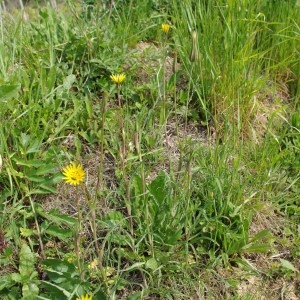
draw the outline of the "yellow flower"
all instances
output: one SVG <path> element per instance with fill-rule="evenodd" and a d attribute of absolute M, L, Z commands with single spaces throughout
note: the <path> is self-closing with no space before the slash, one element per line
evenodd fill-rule
<path fill-rule="evenodd" d="M 114 74 L 110 76 L 111 80 L 117 84 L 122 84 L 126 77 L 127 76 L 123 73 L 121 74 Z"/>
<path fill-rule="evenodd" d="M 170 25 L 165 23 L 164 22 L 161 26 L 161 30 L 165 33 L 168 33 L 170 29 Z"/>
<path fill-rule="evenodd" d="M 94 259 L 88 266 L 89 269 L 92 270 L 93 270 L 97 269 L 98 265 L 99 264 L 97 259 Z"/>
<path fill-rule="evenodd" d="M 92 296 L 89 296 L 88 294 L 84 295 L 86 296 L 82 295 L 81 298 L 76 298 L 76 300 L 92 300 Z"/>
<path fill-rule="evenodd" d="M 76 165 L 77 164 L 73 163 L 72 164 L 64 168 L 62 173 L 64 174 L 63 180 L 67 183 L 71 185 L 78 185 L 82 182 L 83 182 L 85 176 L 85 172 L 80 164 Z"/>

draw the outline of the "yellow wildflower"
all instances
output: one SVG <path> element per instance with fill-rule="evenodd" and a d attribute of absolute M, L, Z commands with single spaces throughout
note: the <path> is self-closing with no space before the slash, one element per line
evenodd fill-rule
<path fill-rule="evenodd" d="M 88 294 L 84 295 L 86 296 L 82 295 L 81 298 L 76 298 L 76 300 L 92 300 L 92 296 L 89 296 Z"/>
<path fill-rule="evenodd" d="M 126 77 L 127 76 L 123 73 L 121 74 L 113 74 L 110 76 L 111 80 L 117 84 L 122 84 Z"/>
<path fill-rule="evenodd" d="M 161 26 L 161 30 L 165 33 L 167 34 L 168 33 L 170 29 L 170 25 L 165 23 L 164 22 Z"/>
<path fill-rule="evenodd" d="M 83 182 L 85 176 L 85 172 L 80 164 L 76 165 L 77 164 L 73 163 L 72 164 L 64 168 L 62 173 L 64 174 L 63 180 L 67 183 L 71 185 L 78 185 L 82 182 Z"/>
<path fill-rule="evenodd" d="M 88 267 L 90 270 L 94 270 L 97 269 L 99 263 L 97 259 L 94 259 L 88 266 Z"/>

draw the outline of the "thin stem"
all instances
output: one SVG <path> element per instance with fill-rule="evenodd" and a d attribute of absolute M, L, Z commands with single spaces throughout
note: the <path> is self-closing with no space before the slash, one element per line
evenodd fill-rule
<path fill-rule="evenodd" d="M 84 187 L 85 189 L 86 197 L 90 206 L 91 222 L 90 224 L 93 235 L 93 237 L 95 245 L 95 249 L 99 260 L 99 264 L 101 269 L 103 268 L 103 253 L 102 248 L 100 251 L 100 249 L 97 236 L 96 215 L 96 201 L 97 197 L 96 194 L 93 200 L 92 200 L 90 195 L 89 192 L 86 187 Z"/>
<path fill-rule="evenodd" d="M 167 47 L 167 36 L 168 35 L 164 34 L 163 43 L 163 56 L 162 69 L 163 73 L 162 80 L 162 110 L 161 123 L 164 124 L 165 124 L 166 120 L 166 69 L 166 65 Z"/>
<path fill-rule="evenodd" d="M 103 184 L 103 173 L 104 153 L 104 137 L 105 119 L 106 107 L 108 96 L 109 96 L 107 92 L 103 92 L 101 116 L 102 117 L 101 124 L 101 136 L 99 153 L 99 164 L 96 188 L 96 193 L 93 202 L 96 202 L 97 198 L 97 195 L 100 188 Z"/>
<path fill-rule="evenodd" d="M 121 130 L 121 138 L 122 142 L 120 152 L 120 158 L 123 177 L 125 189 L 125 202 L 128 216 L 130 224 L 130 232 L 133 237 L 133 221 L 131 212 L 130 193 L 130 186 L 126 170 L 127 155 L 126 138 L 125 127 L 124 108 L 122 108 L 122 107 L 121 96 L 121 84 L 117 84 L 117 94 L 118 106 L 123 109 L 121 109 L 121 111 L 119 117 L 119 123 Z"/>
<path fill-rule="evenodd" d="M 82 218 L 80 206 L 80 200 L 78 190 L 78 186 L 76 187 L 77 213 L 77 226 L 75 234 L 75 243 L 74 247 L 77 258 L 77 263 L 80 276 L 80 278 L 83 282 L 84 278 L 83 266 L 82 255 L 81 234 L 82 226 Z"/>
<path fill-rule="evenodd" d="M 40 247 L 41 251 L 41 258 L 44 259 L 46 258 L 44 251 L 44 246 L 42 240 L 41 234 L 40 227 L 38 222 L 36 213 L 33 201 L 32 201 L 31 197 L 29 197 L 31 208 L 34 215 L 35 224 L 37 231 L 39 242 Z"/>
<path fill-rule="evenodd" d="M 106 106 L 108 95 L 107 91 L 103 93 L 102 103 L 101 118 L 102 116 L 101 125 L 101 137 L 100 146 L 99 153 L 100 151 L 99 160 L 99 164 L 97 180 L 95 195 L 92 201 L 91 198 L 87 189 L 86 188 L 86 193 L 89 204 L 90 202 L 91 216 L 91 228 L 93 233 L 93 237 L 95 245 L 96 252 L 99 259 L 99 263 L 101 268 L 103 267 L 103 252 L 100 248 L 98 242 L 96 227 L 96 209 L 97 197 L 99 189 L 103 186 L 103 174 L 104 152 L 104 134 L 105 120 Z"/>
<path fill-rule="evenodd" d="M 121 107 L 122 107 L 121 97 L 121 93 L 119 92 L 121 92 L 121 88 L 120 84 L 117 84 L 117 96 L 118 106 Z"/>
<path fill-rule="evenodd" d="M 145 222 L 147 226 L 148 231 L 148 236 L 150 247 L 151 256 L 152 255 L 154 255 L 154 248 L 153 235 L 151 235 L 150 230 L 150 215 L 148 203 L 146 197 L 146 186 L 145 173 L 141 150 L 140 148 L 139 137 L 139 128 L 137 123 L 137 132 L 135 136 L 135 146 L 138 156 L 140 164 L 141 170 L 142 189 L 143 201 L 144 205 L 145 203 Z"/>
<path fill-rule="evenodd" d="M 127 212 L 130 224 L 130 232 L 133 237 L 133 221 L 131 212 L 130 193 L 130 186 L 126 170 L 126 158 L 127 154 L 126 145 L 126 138 L 125 133 L 124 126 L 123 124 L 122 133 L 122 147 L 120 152 L 122 168 L 123 177 L 125 188 L 126 194 L 125 199 Z"/>

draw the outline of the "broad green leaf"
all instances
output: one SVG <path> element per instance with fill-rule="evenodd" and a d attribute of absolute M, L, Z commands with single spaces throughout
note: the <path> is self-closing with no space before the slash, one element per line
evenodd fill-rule
<path fill-rule="evenodd" d="M 139 262 L 135 263 L 124 270 L 122 271 L 130 271 L 136 269 L 138 269 L 145 265 L 145 263 L 143 262 Z"/>
<path fill-rule="evenodd" d="M 122 213 L 118 211 L 110 211 L 101 218 L 101 225 L 107 227 L 105 228 L 110 228 L 112 229 L 117 227 L 122 228 L 128 228 L 128 221 L 127 221 Z"/>
<path fill-rule="evenodd" d="M 35 257 L 30 248 L 27 244 L 23 244 L 20 251 L 20 255 L 19 260 L 20 260 L 19 265 L 19 271 L 23 279 L 29 279 L 34 270 L 35 261 Z"/>
<path fill-rule="evenodd" d="M 33 140 L 30 144 L 26 150 L 26 154 L 39 152 L 40 150 L 40 142 L 37 140 Z"/>
<path fill-rule="evenodd" d="M 259 231 L 252 239 L 251 237 L 251 240 L 252 242 L 260 240 L 264 238 L 270 239 L 272 236 L 269 230 L 267 229 Z"/>
<path fill-rule="evenodd" d="M 47 259 L 42 261 L 43 265 L 47 266 L 47 267 L 60 272 L 67 272 L 69 273 L 74 271 L 75 269 L 74 265 L 66 261 L 65 261 L 58 259 Z"/>
<path fill-rule="evenodd" d="M 14 157 L 13 159 L 17 165 L 32 167 L 39 167 L 43 165 L 45 163 L 41 160 L 36 159 L 28 160 Z"/>
<path fill-rule="evenodd" d="M 149 258 L 151 259 L 147 260 L 146 265 L 145 264 L 146 268 L 153 270 L 153 271 L 157 269 L 158 265 L 158 264 L 155 258 Z"/>
<path fill-rule="evenodd" d="M 130 300 L 138 300 L 143 299 L 143 295 L 142 292 L 134 292 L 134 293 L 130 295 L 125 299 Z"/>
<path fill-rule="evenodd" d="M 27 196 L 40 194 L 41 195 L 52 193 L 56 193 L 57 191 L 57 189 L 53 187 L 43 186 L 45 185 L 40 184 L 38 185 L 42 188 L 38 188 L 32 189 L 26 194 Z"/>
<path fill-rule="evenodd" d="M 94 112 L 93 105 L 91 99 L 87 98 L 85 100 L 86 109 L 88 114 L 89 119 L 90 118 L 94 117 L 93 116 L 93 110 Z"/>
<path fill-rule="evenodd" d="M 30 140 L 30 136 L 27 134 L 23 132 L 21 132 L 20 137 L 20 142 L 23 148 L 26 148 Z"/>
<path fill-rule="evenodd" d="M 124 245 L 122 246 L 130 245 L 131 243 L 131 241 L 127 234 L 125 235 L 118 232 L 112 232 L 109 236 L 110 243 L 111 242 L 116 243 L 118 245 Z"/>
<path fill-rule="evenodd" d="M 40 176 L 35 176 L 30 174 L 26 174 L 24 171 L 24 174 L 26 178 L 27 179 L 32 182 L 38 183 L 42 183 L 44 180 L 44 178 Z M 33 173 L 32 171 L 31 173 Z"/>
<path fill-rule="evenodd" d="M 23 296 L 22 300 L 33 300 L 37 299 L 37 296 L 39 292 L 39 288 L 38 287 L 34 282 L 29 282 L 31 283 L 23 284 L 22 288 L 22 292 Z"/>
<path fill-rule="evenodd" d="M 297 270 L 294 266 L 295 265 L 293 265 L 288 261 L 284 259 L 280 259 L 280 261 L 282 265 L 282 267 L 283 267 L 294 272 L 298 271 Z"/>
<path fill-rule="evenodd" d="M 96 293 L 95 293 L 93 298 L 99 300 L 107 300 L 107 298 L 105 294 L 105 293 L 100 290 L 101 291 L 99 291 Z"/>
<path fill-rule="evenodd" d="M 29 237 L 33 235 L 37 235 L 37 231 L 35 230 L 24 228 L 21 227 L 20 230 L 21 235 L 24 237 Z"/>
<path fill-rule="evenodd" d="M 44 165 L 39 167 L 38 168 L 36 171 L 36 175 L 42 176 L 48 174 L 57 172 L 57 165 L 53 164 L 46 163 L 46 165 L 44 162 Z"/>
<path fill-rule="evenodd" d="M 12 280 L 17 283 L 21 283 L 22 281 L 22 276 L 18 273 L 13 273 L 10 275 Z"/>
<path fill-rule="evenodd" d="M 0 278 L 0 291 L 2 291 L 4 289 L 10 289 L 10 287 L 14 285 L 16 281 L 12 278 L 12 274 L 8 275 L 1 275 Z M 13 274 L 15 274 L 14 272 Z M 18 273 L 17 275 L 19 275 Z"/>
<path fill-rule="evenodd" d="M 53 90 L 55 86 L 56 76 L 57 71 L 56 73 L 57 66 L 55 65 L 51 67 L 48 74 L 47 78 L 48 90 L 49 91 Z"/>
<path fill-rule="evenodd" d="M 71 293 L 66 290 L 65 289 L 60 287 L 60 286 L 54 284 L 48 281 L 42 281 L 45 286 L 49 286 L 47 287 L 51 289 L 56 289 L 62 292 L 65 296 L 69 298 L 71 295 Z"/>
<path fill-rule="evenodd" d="M 72 75 L 68 75 L 64 80 L 63 83 L 63 87 L 67 90 L 69 90 L 72 86 L 76 79 L 76 76 L 74 74 L 70 74 Z"/>
<path fill-rule="evenodd" d="M 168 190 L 166 186 L 166 183 L 168 178 L 165 172 L 160 172 L 154 180 L 148 185 L 148 189 L 157 201 L 158 203 L 158 205 L 162 205 L 165 199 L 169 196 L 168 194 Z"/>
<path fill-rule="evenodd" d="M 79 107 L 75 108 L 73 112 L 69 117 L 69 118 L 66 119 L 63 124 L 62 124 L 57 128 L 55 128 L 55 132 L 48 140 L 49 143 L 51 143 L 55 138 L 66 126 L 77 114 L 81 107 L 80 105 Z"/>
<path fill-rule="evenodd" d="M 52 177 L 54 172 L 58 173 L 60 176 L 61 174 L 57 172 L 57 166 L 55 165 L 49 164 L 45 164 L 44 162 L 44 165 L 39 167 L 36 170 L 36 168 L 32 166 L 29 170 L 24 171 L 28 178 L 33 178 L 33 181 L 41 182 L 42 181 L 48 180 L 50 174 Z M 37 179 L 39 176 L 40 180 Z M 46 175 L 48 176 L 45 176 Z"/>
<path fill-rule="evenodd" d="M 2 100 L 14 97 L 15 96 L 16 96 L 20 88 L 20 85 L 1 85 L 0 88 L 0 99 Z"/>
<path fill-rule="evenodd" d="M 143 208 L 145 204 L 144 197 L 142 196 L 143 194 L 143 186 L 141 177 L 140 177 L 136 175 L 136 176 L 133 177 L 132 186 L 131 196 L 132 198 L 132 206 L 133 212 L 136 217 L 140 218 L 143 212 Z"/>
<path fill-rule="evenodd" d="M 67 242 L 67 241 L 73 234 L 72 230 L 68 229 L 62 229 L 59 227 L 55 225 L 51 225 L 46 229 L 45 233 L 58 238 L 62 240 Z"/>
<path fill-rule="evenodd" d="M 58 211 L 54 209 L 50 211 L 47 213 L 41 209 L 39 208 L 37 208 L 37 210 L 38 214 L 47 219 L 59 225 L 60 224 L 65 224 L 71 227 L 74 227 L 77 222 L 77 219 L 69 216 L 65 214 L 61 214 L 57 212 Z"/>
<path fill-rule="evenodd" d="M 272 246 L 269 244 L 251 243 L 249 244 L 248 244 L 243 247 L 242 246 L 241 252 L 246 253 L 267 253 L 267 252 L 272 250 Z"/>

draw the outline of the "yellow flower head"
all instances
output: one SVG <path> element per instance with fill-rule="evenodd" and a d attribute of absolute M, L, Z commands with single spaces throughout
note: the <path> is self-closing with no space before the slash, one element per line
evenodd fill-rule
<path fill-rule="evenodd" d="M 99 264 L 97 259 L 94 259 L 88 266 L 89 269 L 92 270 L 93 270 L 97 269 L 98 265 Z"/>
<path fill-rule="evenodd" d="M 164 22 L 161 26 L 161 30 L 165 33 L 167 34 L 168 33 L 170 29 L 170 25 L 165 23 Z"/>
<path fill-rule="evenodd" d="M 76 300 L 92 300 L 92 296 L 89 296 L 88 294 L 84 295 L 86 296 L 82 295 L 81 298 L 76 298 Z"/>
<path fill-rule="evenodd" d="M 114 74 L 110 76 L 111 80 L 117 84 L 122 84 L 126 77 L 127 76 L 123 73 L 121 74 Z"/>
<path fill-rule="evenodd" d="M 77 164 L 73 163 L 72 164 L 64 168 L 62 172 L 64 176 L 63 179 L 65 182 L 71 185 L 78 185 L 82 182 L 83 182 L 85 176 L 85 172 L 80 164 L 76 165 Z"/>

